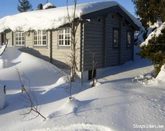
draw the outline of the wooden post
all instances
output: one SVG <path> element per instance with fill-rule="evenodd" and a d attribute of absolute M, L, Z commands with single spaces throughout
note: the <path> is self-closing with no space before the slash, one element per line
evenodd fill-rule
<path fill-rule="evenodd" d="M 84 50 L 83 52 L 83 46 L 84 42 L 83 41 L 84 37 L 84 33 L 83 28 L 84 30 L 83 26 L 83 22 L 81 20 L 80 25 L 80 64 L 81 78 L 81 86 L 83 86 L 83 78 L 84 80 L 83 75 L 83 69 L 84 71 L 83 66 L 84 63 L 83 58 L 83 54 Z"/>
<path fill-rule="evenodd" d="M 53 63 L 53 56 L 52 58 L 53 52 L 53 51 L 52 47 L 53 49 L 52 44 L 52 30 L 50 30 L 50 63 Z"/>
<path fill-rule="evenodd" d="M 6 85 L 4 85 L 4 94 L 6 94 Z"/>
<path fill-rule="evenodd" d="M 12 30 L 12 46 L 14 46 L 14 32 Z"/>

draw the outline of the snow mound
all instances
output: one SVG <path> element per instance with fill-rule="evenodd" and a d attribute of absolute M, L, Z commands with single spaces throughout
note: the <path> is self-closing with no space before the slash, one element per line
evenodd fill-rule
<path fill-rule="evenodd" d="M 135 82 L 138 82 L 145 85 L 146 84 L 151 80 L 153 80 L 154 79 L 152 73 L 147 73 L 149 74 L 142 74 L 138 76 L 134 77 L 135 78 L 131 81 Z"/>
<path fill-rule="evenodd" d="M 63 85 L 67 85 L 68 79 L 67 80 L 67 75 L 65 75 L 61 77 L 55 82 L 56 83 L 50 86 L 45 88 L 45 92 L 44 90 L 42 94 L 45 94 L 54 88 L 62 85 L 65 86 Z"/>
<path fill-rule="evenodd" d="M 57 86 L 64 84 L 66 84 L 66 83 L 68 80 L 67 76 L 63 76 L 61 77 L 57 80 L 56 85 Z"/>
<path fill-rule="evenodd" d="M 37 10 L 29 12 L 20 13 L 15 15 L 5 17 L 1 19 L 0 20 L 0 32 L 2 32 L 7 29 L 14 31 L 21 30 L 19 31 L 38 30 L 44 30 L 55 29 L 59 27 L 68 23 L 69 24 L 67 7 L 57 7 L 59 8 L 55 8 L 47 10 Z M 116 6 L 119 6 L 130 18 L 137 26 L 141 27 L 141 23 L 131 14 L 119 4 L 117 2 L 113 1 L 102 1 L 98 2 L 91 2 L 82 4 L 78 4 L 76 10 L 75 18 L 81 18 L 81 16 L 97 11 L 108 8 Z M 74 6 L 69 6 L 68 8 L 70 16 L 74 11 Z"/>
<path fill-rule="evenodd" d="M 62 71 L 55 66 L 43 60 L 33 56 L 27 53 L 24 53 L 20 51 L 16 48 L 8 47 L 1 57 L 0 60 L 0 74 L 3 74 L 1 75 L 0 76 L 1 84 L 5 85 L 9 88 L 12 87 L 10 88 L 20 87 L 20 82 L 19 75 L 17 70 L 19 70 L 20 75 L 22 80 L 26 86 L 33 88 L 34 87 L 39 87 L 41 88 L 46 86 L 48 88 L 47 86 L 53 85 L 55 88 L 56 83 L 59 79 L 61 77 L 65 75 Z M 59 81 L 58 84 L 60 84 Z"/>
<path fill-rule="evenodd" d="M 140 75 L 133 78 L 135 79 L 131 80 L 134 82 L 138 82 L 142 84 L 147 86 L 147 85 L 151 86 L 149 85 L 159 87 L 163 86 L 161 85 L 165 83 L 165 66 L 164 64 L 161 68 L 161 70 L 157 76 L 158 77 L 154 78 L 152 73 L 144 74 L 146 75 Z"/>
<path fill-rule="evenodd" d="M 4 91 L 1 85 L 0 86 L 0 110 L 4 108 L 5 102 L 5 96 Z"/>
<path fill-rule="evenodd" d="M 161 32 L 165 27 L 165 21 L 161 26 L 157 27 L 153 32 L 149 34 L 146 40 L 142 43 L 141 44 L 140 46 L 142 47 L 143 46 L 148 45 L 149 40 L 150 40 L 154 37 L 158 37 L 161 33 Z"/>
<path fill-rule="evenodd" d="M 34 130 L 32 131 L 111 131 L 113 130 L 105 126 L 100 125 L 88 124 L 74 124 L 69 126 L 63 127 L 65 126 L 61 127 L 56 127 L 51 129 L 51 128 L 44 129 L 40 129 Z"/>
<path fill-rule="evenodd" d="M 68 99 L 66 103 L 55 112 L 49 115 L 48 118 L 50 118 L 51 120 L 51 118 L 59 116 L 64 115 L 71 113 L 75 113 L 78 108 L 78 107 L 80 103 L 80 101 L 73 97 L 70 99 Z"/>

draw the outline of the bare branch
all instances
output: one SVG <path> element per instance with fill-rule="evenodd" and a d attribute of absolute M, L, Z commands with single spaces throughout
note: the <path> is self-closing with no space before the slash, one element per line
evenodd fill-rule
<path fill-rule="evenodd" d="M 26 97 L 26 101 L 29 105 L 27 106 L 30 108 L 29 111 L 28 111 L 22 115 L 27 115 L 33 113 L 31 112 L 35 112 L 37 115 L 36 114 L 35 118 L 39 116 L 41 116 L 45 121 L 46 119 L 47 118 L 43 116 L 38 110 L 37 104 L 33 101 L 35 100 L 31 98 L 33 98 L 30 92 L 30 88 L 28 91 L 25 87 L 25 85 L 22 79 L 20 72 L 18 68 L 16 68 L 16 70 L 18 74 L 19 80 L 21 84 L 21 89 L 23 94 L 24 91 Z M 30 81 L 29 82 L 30 84 Z"/>

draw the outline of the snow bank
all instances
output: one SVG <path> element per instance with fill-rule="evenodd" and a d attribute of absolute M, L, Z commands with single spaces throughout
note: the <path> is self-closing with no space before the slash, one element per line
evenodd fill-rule
<path fill-rule="evenodd" d="M 4 108 L 5 102 L 5 96 L 4 91 L 2 86 L 0 84 L 0 110 Z"/>
<path fill-rule="evenodd" d="M 65 126 L 61 127 L 56 127 L 51 129 L 51 128 L 44 129 L 40 129 L 34 130 L 32 131 L 113 131 L 109 128 L 101 125 L 87 124 L 74 124 L 69 126 L 63 127 Z"/>
<path fill-rule="evenodd" d="M 154 37 L 158 37 L 161 33 L 161 32 L 165 27 L 165 21 L 160 27 L 156 27 L 158 28 L 156 29 L 151 33 L 149 35 L 146 40 L 142 43 L 141 44 L 140 46 L 142 47 L 143 46 L 148 45 L 149 40 L 150 40 Z"/>
<path fill-rule="evenodd" d="M 0 20 L 0 32 L 2 32 L 7 29 L 11 29 L 13 31 L 19 30 L 23 31 L 34 30 L 42 30 L 55 29 L 69 22 L 68 17 L 67 7 L 59 7 L 57 8 L 46 10 L 37 10 L 29 12 L 20 13 L 12 16 L 8 16 L 1 19 Z M 141 23 L 132 15 L 129 12 L 116 2 L 114 1 L 104 1 L 102 2 L 93 2 L 82 4 L 77 5 L 76 13 L 75 16 L 76 18 L 80 18 L 84 15 L 93 12 L 98 11 L 103 9 L 108 8 L 115 6 L 119 6 L 132 20 L 137 26 L 141 27 Z M 74 8 L 74 6 L 69 6 L 68 8 L 69 10 L 69 14 L 73 14 Z"/>
<path fill-rule="evenodd" d="M 16 69 L 18 69 L 21 76 L 21 78 L 25 85 L 29 87 L 42 87 L 46 86 L 46 87 L 51 85 L 55 87 L 56 86 L 56 82 L 58 81 L 57 86 L 63 83 L 63 81 L 58 79 L 65 75 L 62 71 L 55 66 L 43 60 L 33 56 L 27 53 L 24 53 L 20 51 L 16 48 L 8 47 L 10 48 L 6 48 L 5 52 L 3 54 L 0 58 L 0 76 L 1 84 L 3 84 L 7 86 L 9 88 L 16 88 L 20 87 L 20 81 L 18 75 L 18 73 Z"/>
<path fill-rule="evenodd" d="M 65 115 L 71 113 L 75 113 L 80 103 L 80 101 L 72 97 L 72 99 L 68 99 L 66 103 L 56 111 L 55 112 L 50 114 L 48 117 L 49 119 L 50 117 L 50 119 L 61 115 Z"/>
<path fill-rule="evenodd" d="M 164 130 L 164 123 L 165 117 L 164 113 L 165 109 L 165 97 L 164 90 L 157 88 L 147 88 L 139 83 L 131 82 L 131 78 L 137 76 L 137 74 L 145 74 L 152 71 L 153 67 L 149 65 L 147 61 L 142 60 L 138 57 L 140 59 L 135 59 L 135 62 L 126 64 L 121 66 L 112 67 L 103 71 L 104 76 L 97 80 L 103 84 L 100 87 L 87 89 L 75 83 L 73 86 L 72 91 L 74 92 L 78 90 L 82 92 L 73 94 L 76 100 L 70 101 L 66 97 L 69 95 L 65 95 L 66 91 L 64 88 L 55 89 L 43 95 L 40 91 L 35 91 L 36 98 L 38 98 L 39 108 L 41 112 L 44 116 L 47 116 L 53 112 L 55 112 L 59 107 L 63 110 L 59 110 L 55 114 L 59 115 L 60 111 L 61 111 L 61 115 L 52 119 L 48 119 L 42 122 L 40 117 L 35 119 L 25 120 L 20 116 L 27 108 L 20 109 L 20 107 L 25 107 L 21 95 L 12 91 L 7 100 L 11 106 L 6 107 L 5 113 L 0 116 L 0 121 L 1 125 L 0 127 L 1 131 L 32 131 L 36 129 L 36 131 L 112 131 L 110 130 L 119 131 L 135 131 L 134 125 L 139 123 L 144 125 L 147 124 L 146 127 L 149 127 L 148 123 L 153 125 L 155 127 L 162 125 L 162 128 L 158 129 L 159 128 L 151 128 L 154 130 Z M 24 58 L 19 64 L 23 63 L 23 67 L 29 66 L 28 61 L 31 62 L 34 58 L 29 56 L 29 58 L 21 57 Z M 30 72 L 35 75 L 36 67 L 30 66 L 35 70 L 29 69 L 29 71 L 25 70 L 25 72 Z M 43 75 L 40 75 L 42 81 L 47 81 L 51 77 L 43 79 Z M 18 59 L 11 59 L 16 62 L 21 59 L 18 56 Z M 44 63 L 37 65 L 42 68 L 43 68 Z M 0 72 L 0 76 L 5 75 L 5 73 Z M 56 83 L 62 83 L 63 79 L 59 80 L 60 81 Z M 8 77 L 12 74 L 8 69 L 9 74 Z M 145 130 L 151 130 L 149 128 L 144 129 Z M 49 85 L 46 85 L 45 88 L 49 87 Z M 52 69 L 48 68 L 52 73 Z M 76 113 L 72 113 L 76 109 Z M 25 60 L 28 63 L 24 64 Z M 37 63 L 41 63 L 38 60 Z M 88 83 L 84 83 L 85 86 Z M 67 114 L 65 113 L 71 112 L 71 113 Z M 7 54 L 5 52 L 3 55 Z M 56 77 L 56 74 L 53 76 Z M 34 79 L 33 77 L 30 79 Z"/>
<path fill-rule="evenodd" d="M 61 77 L 57 80 L 56 85 L 57 86 L 64 84 L 66 84 L 67 83 L 69 78 L 67 76 L 63 76 Z"/>
<path fill-rule="evenodd" d="M 153 76 L 153 73 L 150 73 L 143 75 L 136 76 L 133 80 L 133 82 L 137 81 L 138 82 L 147 86 L 147 85 L 150 86 L 160 87 L 164 87 L 165 79 L 165 66 L 164 64 L 161 68 L 161 70 L 155 79 Z"/>

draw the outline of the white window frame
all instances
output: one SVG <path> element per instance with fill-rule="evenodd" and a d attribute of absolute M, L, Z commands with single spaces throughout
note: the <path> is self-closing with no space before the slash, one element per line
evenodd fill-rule
<path fill-rule="evenodd" d="M 62 28 L 58 30 L 58 46 L 59 46 L 62 47 L 60 46 L 65 47 L 70 47 L 71 45 L 71 28 L 67 27 L 68 28 Z"/>
<path fill-rule="evenodd" d="M 47 32 L 43 30 L 37 30 L 39 31 L 35 31 L 34 34 L 34 46 L 43 46 L 43 47 L 47 46 L 47 38 L 48 40 L 47 36 Z M 45 43 L 45 44 L 44 45 L 44 43 Z"/>
<path fill-rule="evenodd" d="M 18 32 L 15 32 L 15 45 L 18 46 L 25 46 L 25 33 L 20 31 L 16 31 Z"/>

